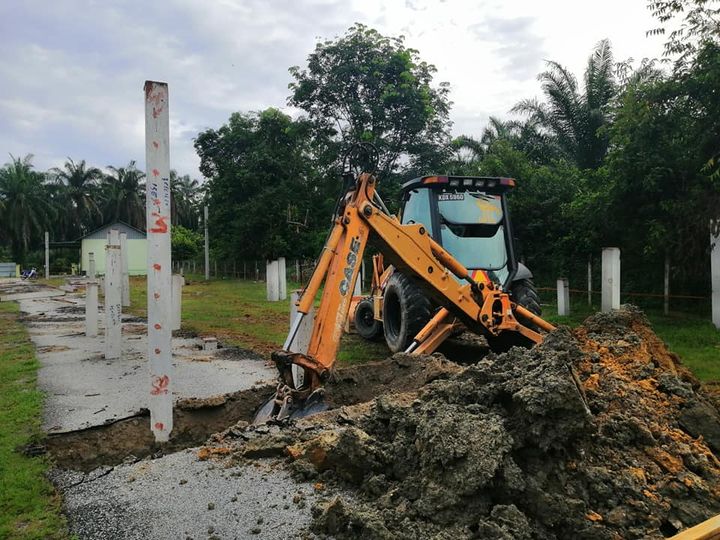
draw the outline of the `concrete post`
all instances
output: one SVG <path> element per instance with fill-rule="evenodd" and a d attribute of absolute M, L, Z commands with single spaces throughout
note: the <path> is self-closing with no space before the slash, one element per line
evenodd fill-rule
<path fill-rule="evenodd" d="M 714 236 L 711 235 L 711 274 L 712 306 L 712 320 L 716 328 L 720 329 L 720 233 Z"/>
<path fill-rule="evenodd" d="M 362 296 L 362 272 L 360 272 L 357 277 L 353 294 L 353 296 Z"/>
<path fill-rule="evenodd" d="M 44 237 L 45 243 L 45 279 L 49 279 L 50 274 L 49 263 L 49 232 L 45 231 Z"/>
<path fill-rule="evenodd" d="M 208 222 L 209 210 L 207 204 L 204 207 L 204 222 L 203 220 L 204 228 L 204 252 L 205 274 L 205 281 L 209 280 L 210 276 L 209 259 L 209 241 Z"/>
<path fill-rule="evenodd" d="M 146 215 L 148 247 L 147 304 L 149 374 L 148 395 L 148 407 L 150 411 L 150 427 L 157 442 L 167 442 L 173 427 L 173 383 L 171 313 L 172 308 L 171 287 L 171 194 L 169 167 L 169 104 L 168 85 L 164 83 L 145 81 L 145 121 L 146 171 Z"/>
<path fill-rule="evenodd" d="M 299 259 L 296 259 L 295 262 L 295 281 L 298 283 L 300 283 L 300 264 Z"/>
<path fill-rule="evenodd" d="M 664 273 L 664 314 L 667 315 L 669 314 L 669 305 L 670 283 L 670 261 L 669 254 L 666 254 L 665 258 Z"/>
<path fill-rule="evenodd" d="M 303 319 L 293 340 L 290 345 L 289 351 L 299 353 L 307 353 L 313 329 L 315 314 L 314 307 Z M 290 310 L 290 323 L 291 325 L 298 313 L 297 308 L 297 304 L 300 294 L 298 290 L 291 293 Z M 303 369 L 293 364 L 292 371 L 296 389 L 303 384 L 304 378 L 304 373 Z"/>
<path fill-rule="evenodd" d="M 85 325 L 85 333 L 87 337 L 96 337 L 98 330 L 98 285 L 96 281 L 91 281 L 86 284 L 86 297 L 85 314 L 86 318 Z"/>
<path fill-rule="evenodd" d="M 278 260 L 267 261 L 266 272 L 266 279 L 267 301 L 279 301 L 279 291 Z"/>
<path fill-rule="evenodd" d="M 619 248 L 604 248 L 602 252 L 602 297 L 601 308 L 603 312 L 608 312 L 614 309 L 619 309 L 620 305 L 620 289 L 621 283 L 620 276 L 621 274 L 620 269 L 621 261 Z"/>
<path fill-rule="evenodd" d="M 286 260 L 283 256 L 278 259 L 278 274 L 279 296 L 279 300 L 283 300 L 287 299 L 287 283 Z"/>
<path fill-rule="evenodd" d="M 87 275 L 88 279 L 92 281 L 96 279 L 96 268 L 95 263 L 94 252 L 89 252 L 88 257 L 88 270 Z"/>
<path fill-rule="evenodd" d="M 588 256 L 587 273 L 587 298 L 588 306 L 591 307 L 592 305 L 592 258 Z"/>
<path fill-rule="evenodd" d="M 182 298 L 182 290 L 185 283 L 184 277 L 181 275 L 172 275 L 172 330 L 180 330 L 181 326 Z"/>
<path fill-rule="evenodd" d="M 569 279 L 565 278 L 557 278 L 557 311 L 559 316 L 568 316 L 570 312 Z"/>
<path fill-rule="evenodd" d="M 117 359 L 121 357 L 121 321 L 122 317 L 121 294 L 121 268 L 119 240 L 117 230 L 111 230 L 111 242 L 106 247 L 106 270 L 104 278 L 104 288 L 105 340 L 105 359 Z"/>
<path fill-rule="evenodd" d="M 124 232 L 119 234 L 120 240 L 121 266 L 122 296 L 122 307 L 130 306 L 130 288 L 129 279 L 128 256 L 127 233 Z"/>

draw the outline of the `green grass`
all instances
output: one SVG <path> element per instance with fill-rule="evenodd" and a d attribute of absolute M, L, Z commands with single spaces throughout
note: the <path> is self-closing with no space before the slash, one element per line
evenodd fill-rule
<path fill-rule="evenodd" d="M 66 522 L 60 512 L 60 500 L 45 475 L 48 468 L 48 462 L 42 457 L 28 458 L 17 450 L 40 436 L 42 402 L 43 396 L 36 386 L 36 373 L 39 366 L 25 328 L 17 319 L 19 308 L 15 302 L 0 303 L 0 539 L 60 539 L 67 538 Z"/>
<path fill-rule="evenodd" d="M 183 292 L 183 329 L 203 334 L 214 335 L 230 344 L 255 350 L 266 355 L 283 345 L 289 326 L 289 300 L 278 302 L 266 302 L 265 284 L 239 280 L 212 280 L 205 282 L 201 276 L 187 276 L 188 283 Z M 720 332 L 707 320 L 698 315 L 676 312 L 664 317 L 661 311 L 650 309 L 647 314 L 656 332 L 696 375 L 701 381 L 720 380 Z M 344 336 L 338 355 L 340 363 L 355 363 L 387 357 L 389 351 L 382 342 L 370 343 L 353 334 Z M 571 317 L 558 317 L 555 304 L 544 306 L 544 317 L 552 323 L 576 326 L 597 310 L 599 306 L 588 307 L 584 297 L 573 295 Z M 133 278 L 131 311 L 139 315 L 145 316 L 146 294 L 145 278 Z M 553 295 L 549 292 L 542 292 L 543 300 L 550 300 Z M 290 283 L 289 290 L 298 285 Z"/>
<path fill-rule="evenodd" d="M 696 314 L 671 311 L 667 316 L 660 310 L 650 308 L 644 310 L 655 332 L 695 375 L 702 381 L 720 381 L 720 330 L 716 329 L 708 317 L 702 317 Z M 596 305 L 591 308 L 587 305 L 586 297 L 572 296 L 571 301 L 571 315 L 566 317 L 558 317 L 556 304 L 543 305 L 543 317 L 554 324 L 564 324 L 573 327 L 577 326 L 600 308 Z M 547 300 L 552 293 L 543 292 L 542 298 Z"/>
<path fill-rule="evenodd" d="M 251 281 L 215 279 L 206 282 L 199 276 L 186 276 L 187 283 L 183 290 L 182 329 L 202 335 L 214 335 L 230 345 L 251 349 L 265 355 L 282 347 L 289 329 L 290 300 L 275 302 L 267 302 L 265 284 Z M 383 343 L 369 343 L 356 335 L 344 335 L 337 360 L 342 363 L 354 363 L 387 357 L 388 351 Z M 142 316 L 146 316 L 146 282 L 144 278 L 132 278 L 131 291 L 131 313 Z M 288 292 L 298 288 L 298 283 L 288 283 Z"/>

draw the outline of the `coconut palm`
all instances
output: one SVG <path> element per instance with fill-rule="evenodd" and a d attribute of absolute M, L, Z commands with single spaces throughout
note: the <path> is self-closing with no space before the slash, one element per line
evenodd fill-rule
<path fill-rule="evenodd" d="M 62 186 L 59 196 L 63 199 L 64 205 L 63 212 L 66 218 L 68 229 L 77 236 L 84 234 L 102 222 L 102 213 L 98 201 L 98 182 L 103 173 L 96 167 L 87 167 L 85 160 L 75 163 L 71 158 L 67 158 L 63 168 L 53 168 L 50 172 L 54 177 L 56 183 Z"/>
<path fill-rule="evenodd" d="M 54 215 L 53 208 L 44 185 L 44 175 L 33 170 L 31 154 L 21 158 L 16 158 L 11 155 L 11 161 L 0 169 L 0 202 L 4 210 L 0 214 L 0 232 L 10 244 L 14 257 L 18 263 L 23 263 L 27 252 L 35 242 L 39 243 L 44 232 L 50 224 Z"/>
<path fill-rule="evenodd" d="M 173 225 L 181 225 L 189 229 L 196 229 L 198 226 L 198 219 L 199 217 L 197 200 L 199 191 L 199 181 L 191 179 L 189 175 L 179 176 L 175 170 L 170 170 L 171 196 L 171 221 Z"/>
<path fill-rule="evenodd" d="M 539 75 L 546 101 L 541 102 L 536 99 L 522 100 L 511 110 L 526 115 L 552 138 L 567 158 L 572 159 L 580 168 L 595 168 L 599 166 L 607 150 L 608 138 L 600 129 L 607 124 L 610 111 L 610 103 L 617 90 L 614 74 L 614 63 L 610 44 L 608 40 L 602 40 L 596 47 L 589 59 L 584 76 L 584 88 L 581 93 L 576 77 L 559 63 L 552 61 L 547 62 L 548 69 Z"/>
<path fill-rule="evenodd" d="M 103 178 L 101 186 L 103 202 L 103 216 L 105 224 L 120 220 L 140 229 L 145 229 L 145 217 L 144 180 L 145 174 L 136 168 L 135 161 L 131 161 L 126 167 L 118 167 L 108 166 L 110 173 Z"/>

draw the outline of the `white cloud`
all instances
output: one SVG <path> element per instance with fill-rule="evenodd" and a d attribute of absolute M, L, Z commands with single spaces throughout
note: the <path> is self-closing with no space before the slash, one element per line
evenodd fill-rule
<path fill-rule="evenodd" d="M 514 2 L 454 0 L 439 2 L 432 0 L 300 0 L 227 0 L 211 2 L 179 0 L 152 4 L 139 0 L 120 3 L 86 0 L 58 2 L 7 0 L 0 5 L 4 29 L 0 37 L 0 153 L 35 154 L 37 168 L 56 166 L 68 155 L 98 165 L 122 165 L 134 158 L 142 168 L 144 161 L 142 86 L 145 79 L 164 80 L 170 84 L 172 167 L 199 176 L 192 140 L 200 129 L 219 126 L 234 112 L 277 106 L 296 114 L 286 104 L 289 66 L 302 65 L 318 40 L 339 36 L 356 21 L 391 35 L 405 34 L 407 44 L 419 50 L 422 58 L 438 66 L 437 80 L 451 82 L 455 133 L 480 134 L 488 115 L 504 116 L 517 100 L 540 94 L 535 76 L 547 58 L 557 59 L 579 75 L 594 44 L 605 36 L 611 38 L 618 58 L 660 55 L 660 39 L 645 38 L 645 30 L 654 25 L 642 2 L 611 0 L 601 3 L 523 0 Z"/>

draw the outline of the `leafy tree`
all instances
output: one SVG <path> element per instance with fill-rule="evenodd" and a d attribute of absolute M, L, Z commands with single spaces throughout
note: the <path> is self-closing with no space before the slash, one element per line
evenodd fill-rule
<path fill-rule="evenodd" d="M 602 40 L 589 58 L 584 77 L 584 89 L 581 94 L 576 77 L 556 61 L 547 61 L 548 69 L 539 75 L 546 101 L 542 103 L 536 99 L 524 100 L 519 102 L 512 111 L 527 115 L 535 126 L 542 128 L 553 140 L 566 157 L 574 161 L 577 166 L 583 169 L 600 167 L 608 146 L 607 136 L 602 129 L 608 123 L 611 103 L 617 88 L 614 75 L 614 64 L 609 40 Z"/>
<path fill-rule="evenodd" d="M 646 260 L 635 261 L 641 273 L 651 257 L 656 259 L 655 267 L 660 268 L 659 260 L 668 252 L 679 271 L 678 278 L 691 286 L 701 287 L 707 271 L 708 225 L 711 219 L 716 219 L 720 201 L 720 175 L 718 169 L 720 130 L 720 102 L 716 93 L 720 85 L 720 46 L 708 43 L 699 52 L 690 65 L 669 77 L 629 87 L 624 95 L 614 124 L 610 129 L 612 150 L 607 160 L 612 182 L 612 203 L 615 241 L 622 241 L 629 251 Z"/>
<path fill-rule="evenodd" d="M 101 171 L 94 167 L 87 167 L 85 160 L 76 163 L 69 157 L 62 168 L 52 168 L 49 173 L 61 187 L 58 194 L 61 207 L 59 212 L 67 221 L 67 232 L 69 237 L 77 237 L 87 232 L 102 221 L 102 213 L 98 203 L 98 181 L 102 176 Z"/>
<path fill-rule="evenodd" d="M 119 220 L 140 229 L 145 229 L 145 214 L 144 185 L 143 180 L 146 175 L 136 168 L 135 161 L 130 161 L 126 167 L 119 167 L 107 166 L 111 172 L 104 177 L 101 184 L 103 203 L 103 216 L 104 224 Z"/>
<path fill-rule="evenodd" d="M 682 22 L 667 35 L 667 40 L 664 46 L 664 56 L 668 57 L 675 56 L 676 67 L 682 69 L 692 60 L 700 48 L 706 43 L 720 44 L 720 1 L 716 0 L 649 0 L 647 6 L 660 25 L 648 31 L 648 35 L 666 35 L 666 25 L 682 17 Z"/>
<path fill-rule="evenodd" d="M 436 68 L 420 59 L 418 51 L 405 47 L 403 38 L 390 38 L 360 24 L 355 24 L 339 39 L 319 43 L 309 56 L 307 68 L 294 67 L 289 70 L 295 81 L 289 85 L 292 92 L 289 103 L 306 111 L 314 122 L 326 129 L 332 129 L 345 148 L 356 142 L 371 142 L 377 147 L 380 155 L 378 170 L 382 178 L 395 170 L 401 155 L 424 162 L 433 160 L 432 150 L 442 153 L 447 148 L 449 125 L 448 85 L 442 82 L 435 88 L 432 83 Z"/>
<path fill-rule="evenodd" d="M 21 159 L 11 156 L 11 161 L 0 170 L 0 202 L 3 210 L 0 216 L 0 233 L 5 241 L 10 244 L 13 256 L 18 263 L 24 263 L 26 254 L 33 244 L 41 241 L 44 233 L 51 225 L 54 212 L 44 186 L 44 175 L 33 170 L 32 161 L 32 155 L 28 155 Z"/>
<path fill-rule="evenodd" d="M 173 260 L 191 260 L 198 256 L 202 249 L 203 245 L 203 236 L 197 232 L 186 228 L 181 225 L 173 225 L 171 232 L 171 242 L 172 256 Z"/>
<path fill-rule="evenodd" d="M 214 248 L 224 257 L 269 258 L 316 253 L 322 240 L 320 231 L 325 231 L 338 187 L 324 182 L 313 166 L 312 157 L 314 153 L 312 126 L 305 120 L 295 120 L 273 108 L 258 113 L 248 114 L 233 113 L 227 124 L 216 130 L 211 129 L 198 134 L 195 145 L 201 160 L 200 170 L 208 180 L 207 186 L 210 209 L 210 226 Z"/>

